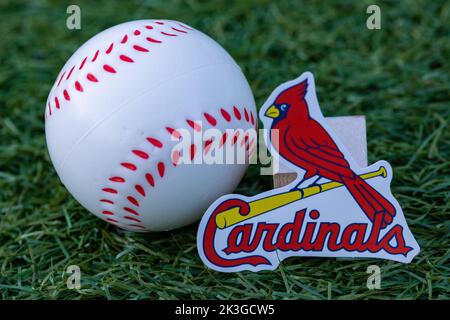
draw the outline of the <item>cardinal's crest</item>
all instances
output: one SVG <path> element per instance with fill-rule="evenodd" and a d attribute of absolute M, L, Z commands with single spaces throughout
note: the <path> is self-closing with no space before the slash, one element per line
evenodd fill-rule
<path fill-rule="evenodd" d="M 200 223 L 197 238 L 198 251 L 204 263 L 210 268 L 224 272 L 247 270 L 256 271 L 276 268 L 283 259 L 292 256 L 381 258 L 407 263 L 421 250 L 408 227 L 400 205 L 391 193 L 392 167 L 385 161 L 379 161 L 367 167 L 362 167 L 357 164 L 323 117 L 316 96 L 313 74 L 306 72 L 296 79 L 278 86 L 260 109 L 260 118 L 264 126 L 264 139 L 271 153 L 285 166 L 297 173 L 297 179 L 288 185 L 249 197 L 236 194 L 228 194 L 216 200 L 205 213 Z"/>

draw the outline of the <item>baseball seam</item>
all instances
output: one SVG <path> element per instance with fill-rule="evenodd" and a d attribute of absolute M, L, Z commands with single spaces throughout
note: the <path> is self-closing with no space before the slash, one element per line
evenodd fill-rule
<path fill-rule="evenodd" d="M 57 80 L 56 85 L 53 89 L 47 103 L 45 114 L 45 119 L 53 115 L 55 110 L 61 110 L 64 104 L 69 104 L 74 94 L 80 94 L 84 93 L 88 86 L 98 82 L 102 79 L 100 75 L 87 72 L 84 80 L 78 79 L 74 81 L 70 81 L 74 75 L 86 69 L 88 64 L 100 63 L 101 60 L 100 55 L 109 55 L 114 51 L 120 51 L 121 46 L 126 45 L 131 45 L 132 49 L 137 53 L 149 53 L 150 49 L 145 46 L 137 44 L 132 44 L 131 37 L 139 37 L 143 36 L 147 42 L 151 45 L 163 43 L 162 38 L 171 38 L 186 34 L 192 29 L 178 22 L 167 24 L 173 32 L 169 32 L 157 30 L 150 24 L 165 25 L 167 22 L 157 21 L 150 21 L 139 28 L 135 28 L 130 34 L 124 34 L 119 42 L 112 42 L 103 50 L 97 49 L 93 54 L 92 58 L 88 55 L 83 58 L 80 62 L 75 64 L 63 71 Z M 140 57 L 138 55 L 134 56 L 122 53 L 117 56 L 118 62 L 126 64 L 133 63 Z M 104 75 L 112 75 L 118 73 L 118 69 L 116 64 L 108 64 L 104 63 L 102 67 L 105 72 Z M 158 39 L 154 33 L 159 31 L 158 34 L 164 36 Z"/>
<path fill-rule="evenodd" d="M 124 161 L 119 164 L 125 170 L 123 175 L 112 175 L 102 187 L 99 200 L 101 206 L 100 212 L 103 219 L 119 227 L 131 227 L 139 231 L 152 231 L 145 227 L 140 219 L 141 215 L 139 209 L 143 200 L 157 184 L 159 179 L 163 179 L 168 168 L 178 166 L 181 155 L 178 150 L 171 150 L 171 164 L 157 159 L 152 165 L 147 165 L 146 161 L 153 161 L 153 150 L 162 150 L 167 147 L 158 139 L 148 135 L 145 139 L 150 147 L 154 147 L 151 151 L 147 151 L 142 148 L 132 148 L 129 155 L 139 161 L 144 160 L 146 164 L 144 168 L 139 167 L 136 161 Z M 220 112 L 216 116 L 204 111 L 202 118 L 207 121 L 202 122 L 186 119 L 187 129 L 197 131 L 203 130 L 201 123 L 205 123 L 210 128 L 216 127 L 221 122 L 228 123 L 234 119 L 248 124 L 250 128 L 256 129 L 257 125 L 253 112 L 244 107 L 240 109 L 234 105 L 228 112 L 225 108 L 220 108 Z M 217 151 L 227 143 L 244 148 L 249 158 L 253 153 L 257 144 L 254 137 L 250 139 L 248 133 L 240 137 L 240 131 L 236 131 L 232 138 L 223 131 L 222 138 L 217 142 Z M 214 141 L 210 139 L 203 142 L 201 146 L 190 144 L 190 159 L 193 160 L 199 149 L 203 149 L 205 155 L 210 151 Z M 177 140 L 181 139 L 181 134 L 174 128 L 166 126 L 164 132 Z M 138 175 L 145 184 L 137 183 L 132 186 L 129 185 L 133 174 Z M 127 223 L 119 223 L 119 218 L 130 221 Z M 135 190 L 132 192 L 123 192 L 120 190 Z M 123 206 L 118 206 L 117 203 L 127 203 Z"/>

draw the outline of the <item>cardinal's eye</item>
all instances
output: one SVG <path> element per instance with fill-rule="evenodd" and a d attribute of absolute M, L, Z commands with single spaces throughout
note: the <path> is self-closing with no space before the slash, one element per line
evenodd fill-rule
<path fill-rule="evenodd" d="M 286 104 L 282 104 L 280 107 L 280 108 L 282 111 L 286 111 L 288 107 Z"/>

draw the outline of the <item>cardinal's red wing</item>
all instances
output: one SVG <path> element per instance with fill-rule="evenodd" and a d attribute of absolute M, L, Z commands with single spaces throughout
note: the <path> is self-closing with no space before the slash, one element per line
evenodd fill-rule
<path fill-rule="evenodd" d="M 333 148 L 334 143 L 326 145 L 320 144 L 312 137 L 299 134 L 291 127 L 285 131 L 284 142 L 287 153 L 288 151 L 293 156 L 306 162 L 315 167 L 321 176 L 334 180 L 341 180 L 336 178 L 336 175 L 341 176 L 345 176 L 350 178 L 354 178 L 354 173 L 350 168 L 349 164 L 337 147 Z"/>

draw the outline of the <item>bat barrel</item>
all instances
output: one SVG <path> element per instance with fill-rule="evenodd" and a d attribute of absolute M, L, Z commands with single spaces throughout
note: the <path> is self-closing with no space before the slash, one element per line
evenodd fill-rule
<path fill-rule="evenodd" d="M 242 215 L 237 207 L 229 209 L 219 213 L 215 218 L 216 225 L 219 229 L 223 229 L 252 218 L 279 208 L 299 200 L 330 190 L 340 187 L 344 184 L 334 181 L 312 186 L 302 189 L 295 190 L 273 195 L 260 199 L 252 201 L 248 203 L 250 209 L 248 214 Z M 378 170 L 360 175 L 361 179 L 371 179 L 379 176 L 385 178 L 387 177 L 387 172 L 385 167 L 381 166 Z"/>

